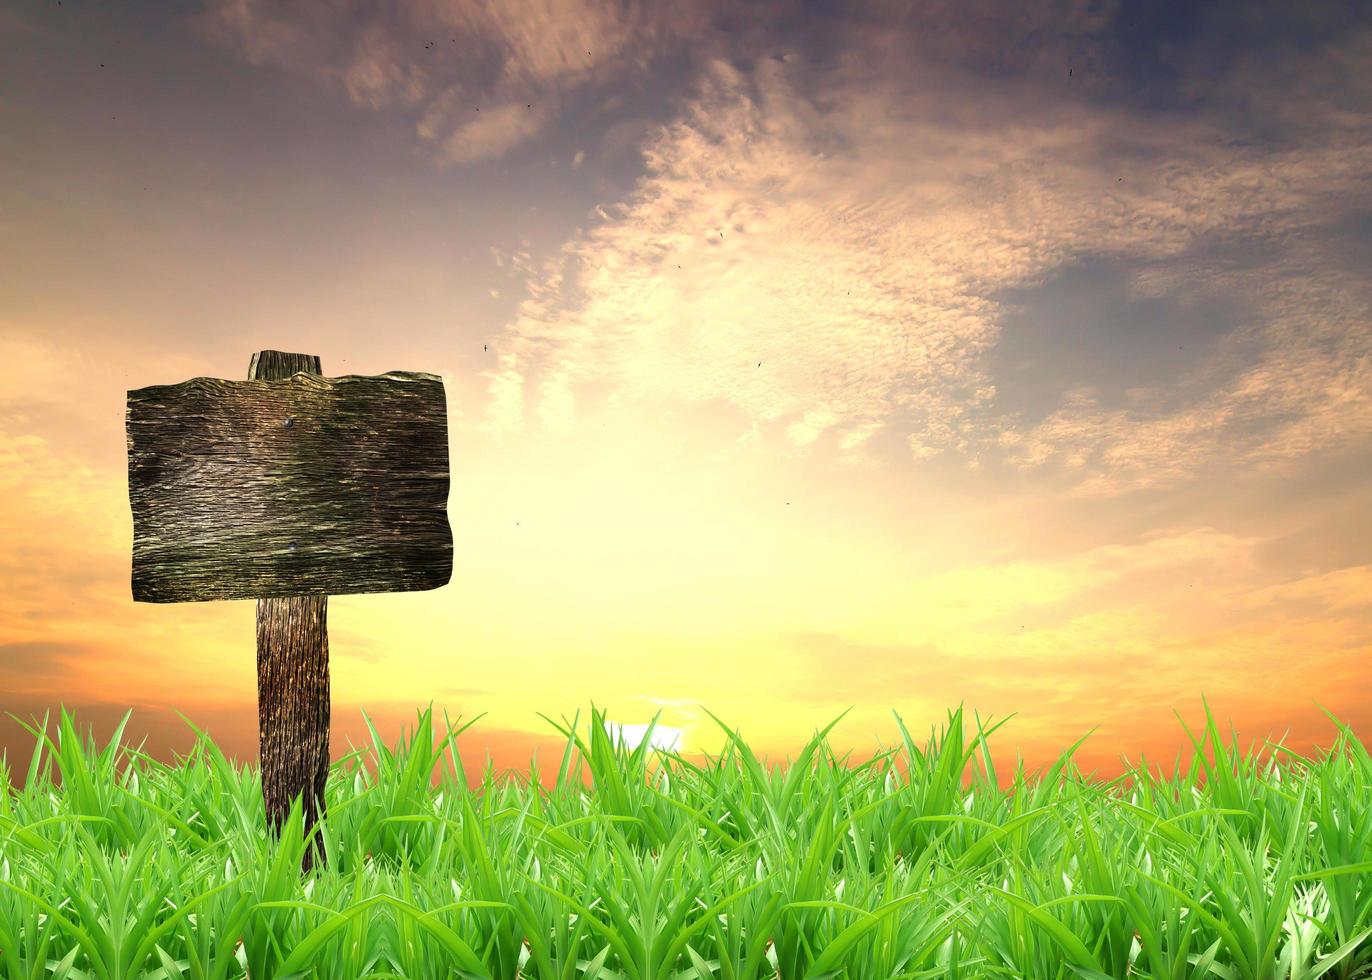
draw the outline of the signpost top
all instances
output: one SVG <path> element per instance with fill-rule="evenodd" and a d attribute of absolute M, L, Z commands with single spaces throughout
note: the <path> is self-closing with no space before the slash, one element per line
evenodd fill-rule
<path fill-rule="evenodd" d="M 448 584 L 452 574 L 452 537 L 446 514 L 449 480 L 445 392 L 440 376 L 418 372 L 326 378 L 318 373 L 318 357 L 267 351 L 254 355 L 251 374 L 277 380 L 230 381 L 205 377 L 129 391 L 126 420 L 130 499 L 134 521 L 132 592 L 136 601 L 167 602 L 425 590 Z"/>

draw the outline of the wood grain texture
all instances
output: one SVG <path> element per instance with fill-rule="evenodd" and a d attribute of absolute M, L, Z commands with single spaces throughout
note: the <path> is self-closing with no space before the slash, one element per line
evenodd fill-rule
<path fill-rule="evenodd" d="M 330 758 L 329 734 L 331 709 L 327 623 L 327 595 L 259 599 L 256 619 L 259 733 L 259 757 L 264 805 L 268 826 L 278 836 L 294 797 L 301 797 L 304 834 L 308 832 L 325 813 L 325 789 Z M 325 862 L 322 847 L 307 847 L 302 859 L 302 871 Z"/>
<path fill-rule="evenodd" d="M 445 391 L 440 377 L 417 372 L 392 372 L 377 376 L 321 377 L 318 357 L 265 351 L 253 356 L 254 381 L 205 378 L 129 391 L 126 418 L 130 498 L 134 526 L 132 588 L 135 601 L 164 602 L 427 590 L 449 583 L 452 569 L 452 536 L 446 512 L 449 479 Z"/>
<path fill-rule="evenodd" d="M 325 791 L 330 755 L 329 733 L 331 709 L 327 615 L 327 594 L 258 599 L 256 626 L 259 732 L 259 763 L 266 820 L 269 830 L 277 836 L 295 797 L 301 800 L 304 833 L 306 837 L 325 812 Z M 277 380 L 304 371 L 319 375 L 321 370 L 318 356 L 265 351 L 253 355 L 248 375 L 251 380 Z M 302 854 L 302 872 L 308 873 L 315 864 L 325 864 L 325 854 L 316 837 Z"/>

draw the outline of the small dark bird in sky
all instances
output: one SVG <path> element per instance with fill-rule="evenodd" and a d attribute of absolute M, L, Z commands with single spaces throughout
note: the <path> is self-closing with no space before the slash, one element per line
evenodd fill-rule
<path fill-rule="evenodd" d="M 531 104 L 526 104 L 526 108 L 527 107 L 531 108 Z"/>
<path fill-rule="evenodd" d="M 1069 67 L 1069 68 L 1068 74 L 1070 78 L 1072 75 L 1072 68 Z"/>
<path fill-rule="evenodd" d="M 1117 177 L 1117 182 L 1122 182 L 1122 177 Z"/>
<path fill-rule="evenodd" d="M 489 349 L 488 345 L 483 344 L 483 349 L 484 351 L 488 351 Z"/>
<path fill-rule="evenodd" d="M 761 365 L 761 361 L 757 362 L 757 366 L 760 367 Z"/>

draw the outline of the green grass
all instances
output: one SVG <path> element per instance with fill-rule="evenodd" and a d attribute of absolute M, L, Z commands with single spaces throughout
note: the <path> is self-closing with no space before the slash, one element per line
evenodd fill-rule
<path fill-rule="evenodd" d="M 1043 773 L 1025 774 L 1023 762 L 1000 789 L 981 720 L 969 736 L 960 708 L 920 746 L 897 715 L 900 744 L 858 764 L 833 755 L 824 729 L 786 766 L 765 767 L 731 728 L 725 750 L 700 766 L 668 751 L 612 743 L 594 706 L 589 730 L 552 722 L 568 739 L 553 787 L 496 776 L 488 761 L 481 785 L 469 785 L 458 757 L 456 725 L 435 733 L 431 711 L 392 749 L 377 737 L 333 766 L 321 832 L 328 867 L 301 878 L 300 812 L 295 809 L 279 843 L 268 837 L 256 767 L 234 767 L 202 732 L 189 755 L 169 767 L 120 742 L 127 716 L 102 749 L 63 710 L 53 739 L 43 718 L 21 792 L 0 771 L 0 979 L 473 977 L 602 980 L 968 978 L 1351 978 L 1372 976 L 1372 764 L 1364 744 L 1341 722 L 1334 745 L 1311 760 L 1272 744 L 1266 760 L 1225 745 L 1208 710 L 1188 766 L 1154 774 L 1145 763 L 1108 784 L 1080 773 L 1069 749 Z"/>

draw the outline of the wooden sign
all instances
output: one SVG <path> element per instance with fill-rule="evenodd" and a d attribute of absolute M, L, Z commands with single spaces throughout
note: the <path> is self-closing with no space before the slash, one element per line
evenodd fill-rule
<path fill-rule="evenodd" d="M 327 594 L 435 589 L 450 582 L 453 543 L 446 513 L 449 484 L 445 394 L 440 377 L 416 372 L 324 378 L 317 356 L 268 350 L 253 354 L 246 383 L 207 378 L 129 391 L 126 418 L 130 498 L 134 528 L 132 586 L 135 601 L 168 602 L 255 598 L 260 762 L 264 807 L 269 828 L 277 834 L 296 798 L 300 801 L 307 841 L 301 869 L 325 862 L 314 828 L 323 814 L 329 762 L 330 699 Z"/>
<path fill-rule="evenodd" d="M 452 537 L 446 514 L 449 483 L 445 393 L 440 377 L 414 372 L 332 378 L 301 372 L 281 380 L 230 381 L 206 377 L 128 392 L 127 410 L 129 489 L 134 525 L 132 585 L 135 601 L 163 602 L 429 590 L 449 583 L 452 569 Z"/>

